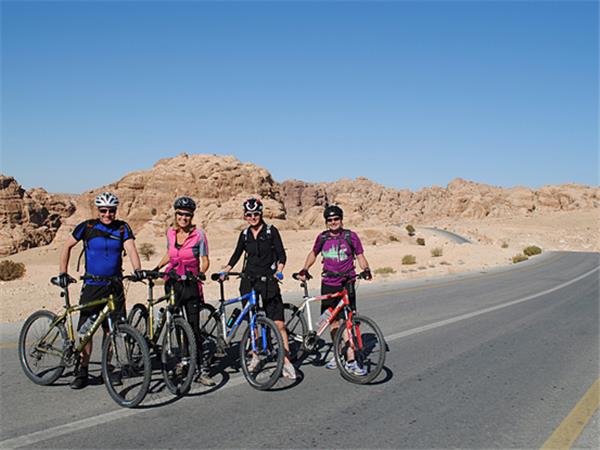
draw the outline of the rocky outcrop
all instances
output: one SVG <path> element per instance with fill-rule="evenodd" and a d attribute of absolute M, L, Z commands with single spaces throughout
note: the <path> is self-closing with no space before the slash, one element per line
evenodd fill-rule
<path fill-rule="evenodd" d="M 55 237 L 58 226 L 57 240 L 62 240 L 79 221 L 95 216 L 94 198 L 100 191 L 111 191 L 120 197 L 119 217 L 129 222 L 137 234 L 162 235 L 173 219 L 172 203 L 177 196 L 186 195 L 193 197 L 198 203 L 196 222 L 217 233 L 223 230 L 239 229 L 243 227 L 241 204 L 248 196 L 257 195 L 265 202 L 265 216 L 282 228 L 306 228 L 323 225 L 322 211 L 326 203 L 339 204 L 345 211 L 346 223 L 353 227 L 379 227 L 383 224 L 430 223 L 438 220 L 473 219 L 534 215 L 548 212 L 596 208 L 600 207 L 600 188 L 570 184 L 532 189 L 525 187 L 501 188 L 457 178 L 445 187 L 433 186 L 414 192 L 388 188 L 362 177 L 327 183 L 308 183 L 294 179 L 277 184 L 267 170 L 250 163 L 243 163 L 233 157 L 201 154 L 182 154 L 173 158 L 160 159 L 151 169 L 131 173 L 113 183 L 74 197 L 76 209 L 71 200 L 36 189 L 26 192 L 10 177 L 0 178 L 0 218 L 2 229 L 0 250 L 6 254 L 50 242 Z"/>
<path fill-rule="evenodd" d="M 72 215 L 75 211 L 75 204 L 68 195 L 50 194 L 42 189 L 38 188 L 27 191 L 21 187 L 13 177 L 0 175 L 0 256 L 6 256 L 30 248 L 48 244 L 53 240 L 58 230 L 66 218 Z"/>
<path fill-rule="evenodd" d="M 306 183 L 299 181 L 287 181 L 282 184 L 285 205 L 289 212 L 294 214 L 297 222 L 303 226 L 310 226 L 321 221 L 320 215 L 325 204 L 332 203 L 340 205 L 348 216 L 349 223 L 365 225 L 379 223 L 390 224 L 412 221 L 419 223 L 428 222 L 440 219 L 458 218 L 482 219 L 489 217 L 525 216 L 552 211 L 567 211 L 581 209 L 598 208 L 600 204 L 600 188 L 569 184 L 570 185 L 547 186 L 537 190 L 524 187 L 502 188 L 468 181 L 458 178 L 454 180 L 445 188 L 435 186 L 422 189 L 414 193 L 410 191 L 390 189 L 364 178 L 360 177 L 354 180 L 342 180 L 331 183 Z"/>
<path fill-rule="evenodd" d="M 142 230 L 154 234 L 163 234 L 166 226 L 173 221 L 172 203 L 178 196 L 186 195 L 195 199 L 198 205 L 198 211 L 196 222 L 206 226 L 217 222 L 234 227 L 239 227 L 242 216 L 241 203 L 250 196 L 257 195 L 261 197 L 266 205 L 267 215 L 270 219 L 285 219 L 287 215 L 283 204 L 280 186 L 272 178 L 268 170 L 249 163 L 242 163 L 233 157 L 197 154 L 189 155 L 184 153 L 176 157 L 159 160 L 151 169 L 131 173 L 116 182 L 82 194 L 77 203 L 77 214 L 69 220 L 69 225 L 73 227 L 78 221 L 94 216 L 94 198 L 99 192 L 108 191 L 115 193 L 120 198 L 119 218 L 127 221 L 137 232 Z"/>

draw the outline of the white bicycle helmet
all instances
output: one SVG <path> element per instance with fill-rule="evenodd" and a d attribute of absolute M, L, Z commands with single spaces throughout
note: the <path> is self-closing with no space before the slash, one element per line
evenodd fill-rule
<path fill-rule="evenodd" d="M 96 197 L 95 202 L 96 207 L 112 207 L 116 208 L 119 204 L 118 198 L 113 194 L 109 192 L 103 192 Z"/>
<path fill-rule="evenodd" d="M 244 212 L 257 212 L 262 214 L 263 210 L 263 206 L 262 202 L 258 199 L 254 198 L 249 198 L 243 203 Z"/>

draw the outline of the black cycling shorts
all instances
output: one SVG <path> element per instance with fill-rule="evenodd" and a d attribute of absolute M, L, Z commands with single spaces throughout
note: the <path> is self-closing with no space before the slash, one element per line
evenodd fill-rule
<path fill-rule="evenodd" d="M 284 315 L 283 302 L 279 287 L 276 281 L 270 279 L 266 282 L 257 281 L 255 285 L 256 293 L 262 298 L 262 303 L 259 299 L 259 305 L 261 302 L 267 317 L 275 321 L 284 321 Z M 247 279 L 242 279 L 240 286 L 240 291 L 241 295 L 245 295 L 251 291 L 252 287 L 251 283 Z M 243 302 L 244 306 L 247 302 Z"/>
<path fill-rule="evenodd" d="M 86 284 L 82 287 L 79 304 L 84 305 L 93 301 L 108 297 L 112 293 L 114 296 L 116 308 L 112 315 L 113 320 L 125 320 L 126 313 L 125 310 L 125 299 L 122 284 L 114 283 L 110 285 L 96 285 Z M 77 327 L 78 331 L 89 316 L 97 314 L 106 306 L 103 304 L 96 307 L 81 310 Z M 103 328 L 107 329 L 108 324 L 106 320 L 103 323 Z"/>
<path fill-rule="evenodd" d="M 341 299 L 341 296 L 336 298 L 327 300 L 321 300 L 321 314 L 330 307 L 334 309 Z M 343 290 L 343 286 L 336 286 L 328 285 L 323 283 L 321 286 L 321 295 L 332 294 Z M 353 311 L 356 311 L 356 294 L 354 286 L 354 283 L 348 283 L 348 297 Z"/>

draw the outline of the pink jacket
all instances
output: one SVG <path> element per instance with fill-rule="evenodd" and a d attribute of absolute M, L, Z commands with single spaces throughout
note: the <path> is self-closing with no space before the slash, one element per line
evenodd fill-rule
<path fill-rule="evenodd" d="M 208 244 L 206 235 L 203 230 L 196 228 L 192 230 L 180 248 L 176 248 L 176 230 L 170 227 L 167 233 L 167 242 L 169 262 L 165 269 L 165 273 L 173 269 L 179 275 L 185 275 L 187 270 L 196 275 L 199 273 L 199 262 L 201 256 L 208 256 Z M 198 283 L 199 292 L 202 293 L 202 283 Z"/>

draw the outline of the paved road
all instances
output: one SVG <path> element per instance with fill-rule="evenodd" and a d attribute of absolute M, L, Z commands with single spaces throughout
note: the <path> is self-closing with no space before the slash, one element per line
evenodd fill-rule
<path fill-rule="evenodd" d="M 428 230 L 433 231 L 438 234 L 442 235 L 447 238 L 448 238 L 453 242 L 460 244 L 471 243 L 471 241 L 465 238 L 464 237 L 452 232 L 433 227 L 417 227 L 419 228 L 423 228 Z"/>
<path fill-rule="evenodd" d="M 2 343 L 0 382 L 2 425 L 0 447 L 75 448 L 297 447 L 430 448 L 540 448 L 565 420 L 599 377 L 599 254 L 555 253 L 502 271 L 417 283 L 365 287 L 360 290 L 359 309 L 379 323 L 389 342 L 385 374 L 372 386 L 357 386 L 343 381 L 337 372 L 308 364 L 300 366 L 301 379 L 292 385 L 281 380 L 274 392 L 257 392 L 248 386 L 239 373 L 227 371 L 218 376 L 222 383 L 214 389 L 196 388 L 189 397 L 175 401 L 160 391 L 150 396 L 144 409 L 130 410 L 118 409 L 100 384 L 77 392 L 66 387 L 67 377 L 54 387 L 39 387 L 30 383 L 19 371 L 15 348 Z M 599 448 L 596 414 L 575 443 L 580 448 Z"/>

